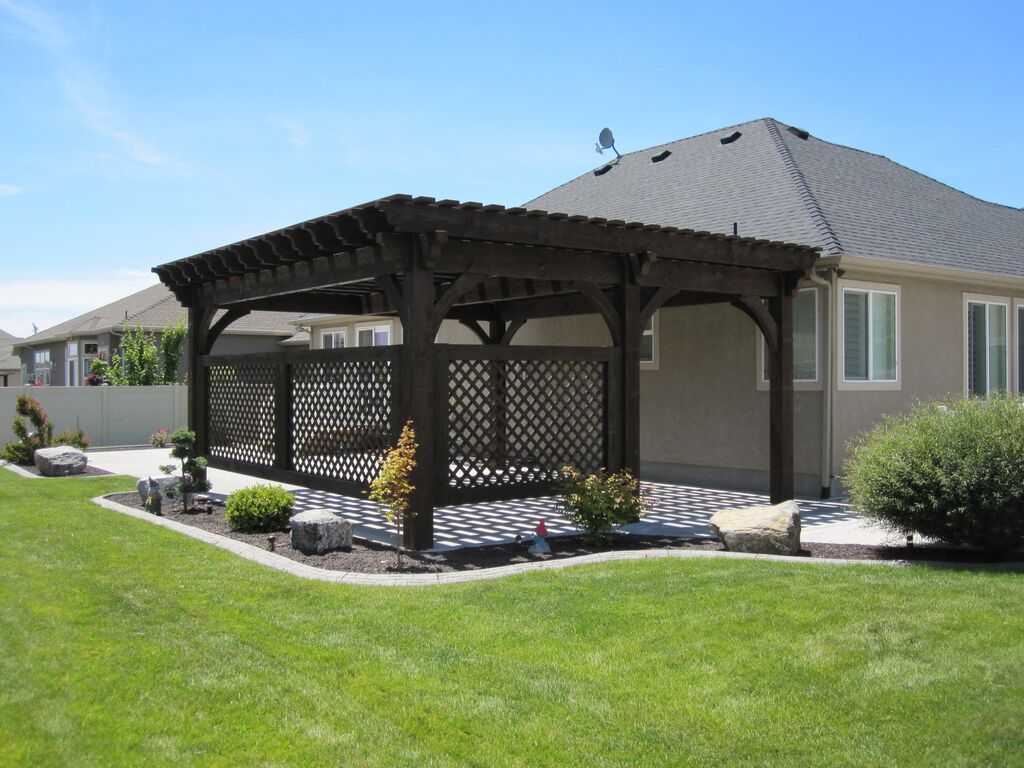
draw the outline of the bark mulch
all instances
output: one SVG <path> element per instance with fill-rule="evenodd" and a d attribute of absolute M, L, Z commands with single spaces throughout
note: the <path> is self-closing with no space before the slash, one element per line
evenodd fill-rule
<path fill-rule="evenodd" d="M 644 536 L 617 534 L 606 541 L 596 542 L 584 536 L 561 536 L 548 539 L 553 553 L 546 558 L 531 555 L 527 552 L 530 542 L 502 544 L 433 553 L 403 552 L 401 569 L 396 568 L 393 547 L 361 539 L 354 540 L 351 551 L 309 555 L 292 548 L 286 528 L 274 533 L 244 533 L 231 530 L 227 523 L 223 506 L 214 505 L 210 514 L 204 511 L 184 513 L 179 502 L 168 503 L 165 498 L 162 514 L 169 519 L 219 534 L 268 550 L 268 536 L 274 535 L 275 552 L 291 559 L 328 570 L 368 573 L 433 573 L 473 570 L 531 562 L 543 559 L 563 559 L 612 550 L 685 549 L 720 551 L 724 547 L 715 539 Z M 857 560 L 930 561 L 960 563 L 1010 563 L 1021 559 L 1021 553 L 996 553 L 930 546 L 898 547 L 834 544 L 805 543 L 801 555 L 809 558 L 833 558 Z M 110 500 L 137 509 L 145 509 L 136 492 L 107 495 Z"/>

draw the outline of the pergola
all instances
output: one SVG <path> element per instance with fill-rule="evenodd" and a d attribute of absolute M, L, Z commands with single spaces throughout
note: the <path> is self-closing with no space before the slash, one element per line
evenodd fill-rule
<path fill-rule="evenodd" d="M 566 463 L 591 471 L 601 467 L 639 471 L 639 390 L 641 337 L 646 323 L 659 307 L 728 302 L 750 317 L 766 337 L 770 378 L 770 486 L 773 503 L 793 496 L 793 398 L 792 297 L 797 282 L 817 260 L 817 248 L 643 224 L 398 194 L 159 266 L 153 269 L 189 311 L 190 372 L 189 423 L 212 466 L 346 494 L 363 494 L 405 421 L 412 420 L 419 443 L 411 520 L 405 531 L 405 545 L 419 550 L 433 546 L 433 508 L 453 503 L 548 494 Z M 232 322 L 254 310 L 398 316 L 403 330 L 402 344 L 385 347 L 293 351 L 229 356 L 211 356 L 212 343 Z M 611 347 L 525 346 L 510 343 L 528 319 L 599 313 L 611 336 Z M 438 329 L 449 318 L 474 331 L 480 345 L 437 344 Z"/>

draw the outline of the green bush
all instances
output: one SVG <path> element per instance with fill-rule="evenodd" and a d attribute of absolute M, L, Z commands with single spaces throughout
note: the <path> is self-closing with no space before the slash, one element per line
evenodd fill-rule
<path fill-rule="evenodd" d="M 53 426 L 44 410 L 38 401 L 25 395 L 21 395 L 16 398 L 15 411 L 16 415 L 12 424 L 12 430 L 19 441 L 6 444 L 0 452 L 0 458 L 15 464 L 29 465 L 33 463 L 35 450 L 53 445 Z M 27 418 L 34 431 L 29 431 L 23 420 Z"/>
<path fill-rule="evenodd" d="M 91 444 L 91 442 L 82 429 L 78 426 L 74 431 L 66 430 L 57 435 L 52 444 L 59 446 L 64 445 L 71 446 L 83 451 L 87 449 Z"/>
<path fill-rule="evenodd" d="M 591 535 L 597 537 L 607 537 L 612 531 L 614 526 L 637 522 L 643 513 L 645 500 L 637 479 L 626 469 L 610 475 L 603 470 L 587 476 L 573 466 L 563 467 L 563 480 L 560 486 L 559 504 L 568 519 Z"/>
<path fill-rule="evenodd" d="M 892 417 L 852 442 L 845 478 L 853 505 L 860 513 L 889 529 L 905 535 L 913 533 L 954 544 L 966 544 L 991 549 L 1010 549 L 1024 544 L 1024 400 L 1006 395 L 996 395 L 986 398 L 917 405 L 909 414 Z"/>
<path fill-rule="evenodd" d="M 226 502 L 226 519 L 233 530 L 249 532 L 263 532 L 284 530 L 293 513 L 294 497 L 279 486 L 255 485 L 240 490 L 230 495 Z"/>

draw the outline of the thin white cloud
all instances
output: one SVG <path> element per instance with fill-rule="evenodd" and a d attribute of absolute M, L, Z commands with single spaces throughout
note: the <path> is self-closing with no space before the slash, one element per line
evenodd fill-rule
<path fill-rule="evenodd" d="M 172 159 L 158 149 L 154 144 L 124 127 L 124 118 L 109 106 L 110 97 L 103 79 L 89 60 L 77 53 L 63 27 L 55 17 L 31 5 L 11 0 L 0 0 L 0 8 L 13 19 L 22 35 L 48 54 L 53 63 L 63 95 L 93 132 L 119 146 L 123 156 L 136 163 L 152 168 L 180 172 L 187 170 L 182 164 Z"/>
<path fill-rule="evenodd" d="M 24 192 L 24 188 L 18 186 L 5 184 L 0 184 L 0 197 L 13 197 L 21 194 Z"/>
<path fill-rule="evenodd" d="M 152 273 L 136 269 L 115 269 L 100 275 L 65 275 L 59 278 L 31 278 L 0 281 L 0 328 L 19 337 L 32 334 L 32 323 L 42 330 L 155 284 L 157 277 Z"/>
<path fill-rule="evenodd" d="M 311 138 L 308 130 L 302 125 L 291 118 L 283 117 L 272 117 L 271 122 L 284 130 L 286 141 L 294 146 L 298 148 L 305 148 L 309 143 Z"/>

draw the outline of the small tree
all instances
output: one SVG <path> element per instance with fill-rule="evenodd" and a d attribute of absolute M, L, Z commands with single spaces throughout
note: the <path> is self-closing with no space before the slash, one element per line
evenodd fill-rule
<path fill-rule="evenodd" d="M 36 450 L 53 445 L 53 426 L 39 402 L 25 395 L 21 395 L 16 398 L 15 416 L 11 429 L 19 440 L 7 444 L 2 451 L 3 459 L 18 464 L 32 464 Z M 33 428 L 30 433 L 23 420 L 27 418 Z"/>
<path fill-rule="evenodd" d="M 179 366 L 183 352 L 184 344 L 187 333 L 187 327 L 183 320 L 179 320 L 178 322 L 164 330 L 160 340 L 160 360 L 162 367 L 162 384 L 172 384 L 177 381 Z"/>
<path fill-rule="evenodd" d="M 182 426 L 169 437 L 172 445 L 171 456 L 179 460 L 181 465 L 181 482 L 165 490 L 166 495 L 170 498 L 181 494 L 183 511 L 189 513 L 191 499 L 194 494 L 209 490 L 211 486 L 204 475 L 207 465 L 206 459 L 196 454 L 195 449 L 196 434 Z M 173 463 L 159 467 L 166 473 L 173 473 L 177 468 Z"/>
<path fill-rule="evenodd" d="M 401 568 L 401 542 L 404 531 L 405 520 L 415 515 L 410 509 L 410 497 L 415 488 L 410 481 L 412 470 L 416 467 L 415 454 L 418 447 L 416 442 L 413 423 L 410 419 L 403 427 L 396 447 L 390 450 L 382 462 L 379 474 L 370 484 L 369 498 L 381 507 L 389 523 L 394 525 L 396 537 L 395 545 L 397 566 Z"/>
<path fill-rule="evenodd" d="M 112 357 L 107 373 L 109 383 L 118 386 L 146 386 L 161 383 L 163 375 L 156 342 L 153 334 L 145 332 L 139 324 L 131 328 L 126 323 L 122 328 L 120 348 Z"/>

